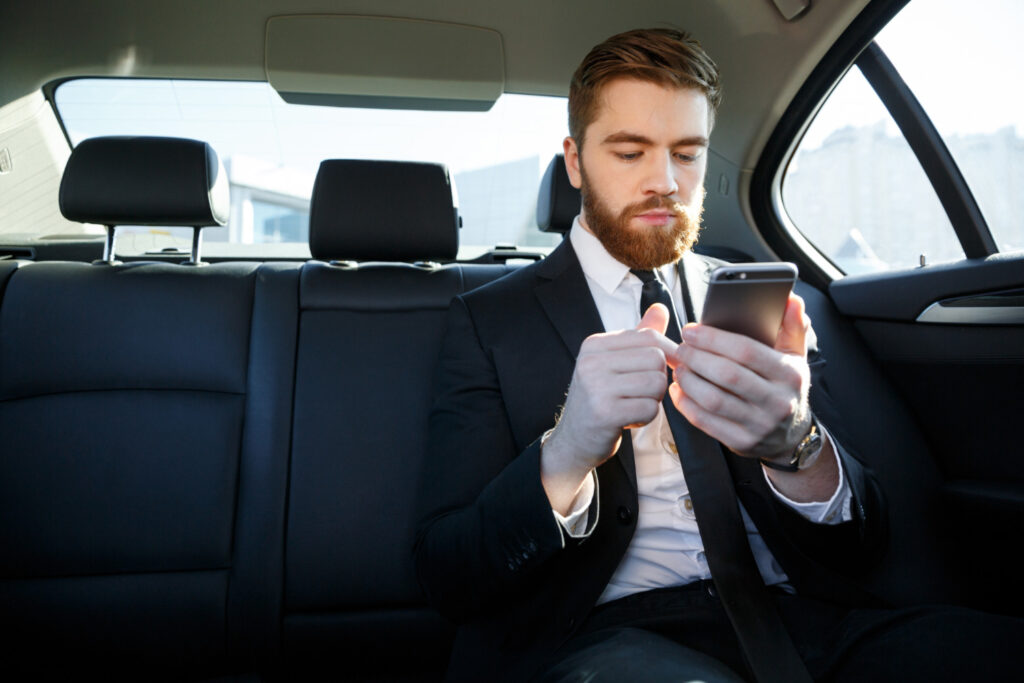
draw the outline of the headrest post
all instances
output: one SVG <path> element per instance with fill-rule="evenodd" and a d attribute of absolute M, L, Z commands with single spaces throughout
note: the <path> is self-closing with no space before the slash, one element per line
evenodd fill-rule
<path fill-rule="evenodd" d="M 208 265 L 201 261 L 200 250 L 201 252 L 201 236 L 202 226 L 194 226 L 190 260 L 183 263 L 183 265 L 195 266 Z"/>
<path fill-rule="evenodd" d="M 93 262 L 94 265 L 116 265 L 121 263 L 115 259 L 115 239 L 116 225 L 106 225 L 106 234 L 102 259 L 98 261 Z"/>
<path fill-rule="evenodd" d="M 227 225 L 230 212 L 230 189 L 226 172 L 215 152 L 207 143 L 193 139 L 138 136 L 105 136 L 83 140 L 72 150 L 64 169 L 59 192 L 60 213 L 68 220 L 107 226 L 107 242 L 102 263 L 115 263 L 114 236 L 115 226 L 193 226 L 194 232 L 190 264 L 200 264 L 199 231 L 202 227 Z"/>

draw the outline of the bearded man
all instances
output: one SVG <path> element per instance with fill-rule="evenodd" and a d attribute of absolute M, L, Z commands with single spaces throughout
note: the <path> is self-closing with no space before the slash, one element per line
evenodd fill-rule
<path fill-rule="evenodd" d="M 563 142 L 569 180 L 582 191 L 583 207 L 566 239 L 548 258 L 452 301 L 440 360 L 415 555 L 419 580 L 432 605 L 459 625 L 447 679 L 473 681 L 810 680 L 834 676 L 869 681 L 872 661 L 901 661 L 928 676 L 902 629 L 916 617 L 848 607 L 871 601 L 847 576 L 869 564 L 884 528 L 881 497 L 864 467 L 841 447 L 839 420 L 813 376 L 821 366 L 801 299 L 791 295 L 774 347 L 694 322 L 715 263 L 692 252 L 699 228 L 709 139 L 721 96 L 717 68 L 696 41 L 677 31 L 656 29 L 621 33 L 592 49 L 573 76 L 569 99 L 570 137 Z M 672 294 L 640 311 L 649 291 Z M 864 634 L 886 632 L 881 646 Z"/>

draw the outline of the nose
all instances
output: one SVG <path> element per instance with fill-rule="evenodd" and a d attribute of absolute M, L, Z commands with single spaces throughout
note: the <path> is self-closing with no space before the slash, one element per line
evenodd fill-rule
<path fill-rule="evenodd" d="M 675 194 L 680 190 L 675 176 L 671 152 L 666 152 L 662 154 L 648 154 L 649 161 L 644 189 L 646 193 L 667 196 Z"/>

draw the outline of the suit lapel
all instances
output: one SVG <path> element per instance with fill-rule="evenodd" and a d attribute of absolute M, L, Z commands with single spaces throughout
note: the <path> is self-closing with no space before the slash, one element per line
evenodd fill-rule
<path fill-rule="evenodd" d="M 583 341 L 590 335 L 605 331 L 585 277 L 570 241 L 567 236 L 558 247 L 541 263 L 537 273 L 536 297 L 552 325 L 557 331 L 574 363 Z M 634 490 L 637 484 L 631 440 L 624 435 L 617 456 Z"/>
<path fill-rule="evenodd" d="M 567 237 L 541 264 L 537 272 L 538 283 L 535 289 L 535 295 L 552 325 L 557 330 L 574 362 L 585 337 L 605 330 L 578 260 Z"/>
<path fill-rule="evenodd" d="M 700 315 L 708 289 L 712 264 L 692 251 L 687 251 L 677 264 L 677 271 L 681 279 L 681 286 L 685 288 L 685 293 L 689 295 L 686 308 L 687 322 L 699 322 Z"/>

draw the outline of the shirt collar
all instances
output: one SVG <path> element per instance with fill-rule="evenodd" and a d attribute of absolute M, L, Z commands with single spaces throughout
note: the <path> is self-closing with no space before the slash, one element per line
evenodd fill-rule
<path fill-rule="evenodd" d="M 623 264 L 610 255 L 598 238 L 582 227 L 578 214 L 574 220 L 569 234 L 569 238 L 585 275 L 596 283 L 606 292 L 612 294 L 629 274 L 629 267 Z M 670 291 L 674 291 L 677 281 L 678 270 L 668 265 L 657 270 Z"/>

